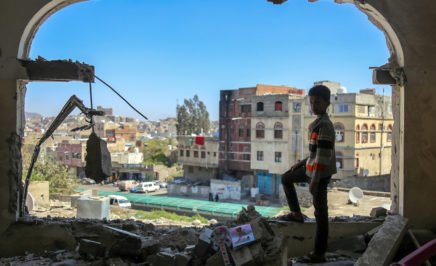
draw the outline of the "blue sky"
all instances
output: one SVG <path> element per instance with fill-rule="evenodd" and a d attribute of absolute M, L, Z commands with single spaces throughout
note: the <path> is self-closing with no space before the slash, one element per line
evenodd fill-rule
<path fill-rule="evenodd" d="M 274 5 L 264 0 L 93 0 L 72 5 L 51 16 L 38 30 L 31 48 L 31 59 L 41 55 L 47 59 L 71 59 L 95 65 L 97 75 L 116 88 L 139 109 L 152 120 L 175 115 L 175 105 L 196 94 L 205 102 L 213 120 L 218 118 L 219 91 L 223 89 L 234 89 L 262 84 L 287 85 L 308 89 L 316 80 L 329 80 L 340 81 L 351 93 L 363 88 L 374 87 L 381 91 L 381 86 L 372 85 L 370 66 L 378 66 L 386 63 L 389 56 L 384 35 L 368 21 L 367 17 L 351 4 L 334 4 L 332 0 L 321 0 L 315 3 L 309 3 L 305 0 L 290 0 L 282 5 Z M 71 94 L 76 94 L 89 104 L 88 84 L 77 82 L 62 83 L 56 82 L 33 82 L 28 85 L 26 101 L 26 111 L 40 113 L 44 115 L 56 115 Z M 121 100 L 98 81 L 94 86 L 94 104 L 113 107 L 115 114 L 139 117 Z M 386 92 L 390 94 L 390 88 L 385 86 Z"/>

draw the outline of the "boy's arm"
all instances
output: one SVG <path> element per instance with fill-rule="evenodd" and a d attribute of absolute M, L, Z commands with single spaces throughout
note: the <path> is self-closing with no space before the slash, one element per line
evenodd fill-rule
<path fill-rule="evenodd" d="M 325 172 L 327 172 L 330 166 L 330 162 L 333 155 L 334 156 L 333 152 L 334 144 L 334 131 L 328 129 L 328 127 L 321 127 L 318 134 L 317 147 L 315 161 L 313 166 L 313 170 L 312 183 L 319 183 L 320 179 L 325 176 Z"/>

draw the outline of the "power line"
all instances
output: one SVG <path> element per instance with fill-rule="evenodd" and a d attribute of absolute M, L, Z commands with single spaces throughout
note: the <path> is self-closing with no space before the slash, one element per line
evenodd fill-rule
<path fill-rule="evenodd" d="M 113 87 L 103 80 L 96 75 L 94 73 L 94 77 L 105 85 L 110 89 L 129 105 L 131 108 L 145 119 L 148 120 L 148 118 L 138 110 L 126 99 L 116 90 Z"/>

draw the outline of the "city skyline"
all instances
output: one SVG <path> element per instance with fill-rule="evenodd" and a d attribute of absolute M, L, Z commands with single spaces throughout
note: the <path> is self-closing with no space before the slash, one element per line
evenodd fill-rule
<path fill-rule="evenodd" d="M 191 98 L 196 94 L 205 102 L 212 120 L 218 120 L 218 99 L 220 90 L 255 86 L 259 84 L 286 85 L 308 89 L 314 81 L 331 80 L 340 82 L 352 93 L 372 86 L 381 93 L 381 86 L 372 85 L 370 67 L 384 64 L 389 56 L 383 34 L 360 12 L 352 5 L 340 5 L 325 1 L 310 3 L 303 1 L 290 1 L 279 8 L 265 1 L 224 1 L 219 3 L 211 1 L 165 1 L 122 1 L 105 0 L 79 3 L 66 8 L 50 17 L 39 30 L 32 44 L 31 58 L 42 56 L 48 59 L 69 59 L 83 61 L 96 67 L 96 74 L 115 87 L 135 106 L 152 120 L 174 117 L 177 102 L 181 104 L 184 98 Z M 26 112 L 39 112 L 45 116 L 56 115 L 70 95 L 76 94 L 89 106 L 88 84 L 75 82 L 65 83 L 34 82 L 29 84 L 26 100 Z M 94 105 L 113 106 L 115 114 L 140 118 L 129 107 L 101 84 L 97 82 L 94 86 Z M 386 95 L 390 95 L 390 88 L 385 86 Z"/>

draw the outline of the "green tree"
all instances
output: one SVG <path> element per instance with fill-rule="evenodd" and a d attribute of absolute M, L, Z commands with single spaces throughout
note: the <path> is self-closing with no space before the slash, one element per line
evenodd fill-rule
<path fill-rule="evenodd" d="M 177 135 L 189 135 L 193 133 L 198 134 L 202 132 L 208 132 L 210 128 L 209 114 L 205 105 L 196 94 L 192 99 L 184 99 L 184 105 L 177 105 L 176 109 L 177 117 Z"/>
<path fill-rule="evenodd" d="M 74 193 L 74 190 L 77 186 L 77 178 L 68 172 L 68 168 L 61 163 L 50 158 L 39 158 L 35 164 L 32 172 L 31 181 L 48 181 L 50 193 L 70 194 Z M 27 177 L 27 172 L 29 165 L 29 160 L 25 160 L 23 172 L 23 178 Z"/>
<path fill-rule="evenodd" d="M 162 164 L 168 166 L 170 166 L 170 162 L 169 158 L 170 152 L 168 146 L 172 143 L 172 139 L 160 139 L 157 138 L 146 141 L 144 144 L 143 155 L 144 153 L 144 163 L 147 164 Z"/>

